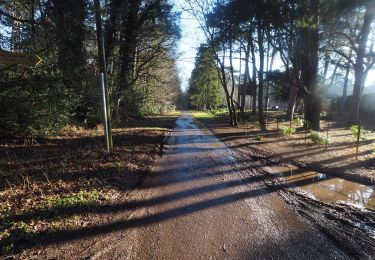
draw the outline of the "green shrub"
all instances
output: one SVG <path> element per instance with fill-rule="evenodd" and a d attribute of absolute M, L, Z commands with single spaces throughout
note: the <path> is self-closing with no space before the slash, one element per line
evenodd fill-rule
<path fill-rule="evenodd" d="M 297 117 L 293 119 L 293 124 L 294 124 L 298 126 L 303 126 L 304 124 L 304 120 L 298 117 Z"/>
<path fill-rule="evenodd" d="M 310 135 L 310 139 L 311 139 L 313 143 L 323 145 L 323 144 L 327 144 L 327 143 L 329 144 L 330 142 L 329 137 L 327 140 L 327 136 L 318 132 L 314 131 L 311 131 Z"/>
<path fill-rule="evenodd" d="M 283 136 L 287 136 L 288 134 L 288 136 L 293 134 L 297 131 L 296 130 L 295 128 L 285 127 L 281 127 L 283 128 L 279 129 L 279 131 Z"/>
<path fill-rule="evenodd" d="M 141 117 L 153 115 L 159 114 L 161 109 L 160 107 L 156 105 L 151 102 L 144 102 L 144 104 L 138 108 L 137 115 Z"/>
<path fill-rule="evenodd" d="M 6 88 L 2 88 L 0 92 L 0 129 L 4 132 L 13 135 L 27 137 L 43 137 L 55 133 L 70 122 L 77 107 L 79 102 L 72 89 L 69 89 L 64 86 L 60 75 L 50 74 L 49 71 L 37 71 L 27 78 L 20 80 L 13 84 L 8 84 Z"/>
<path fill-rule="evenodd" d="M 350 128 L 352 135 L 353 139 L 356 140 L 357 140 L 359 132 L 359 125 L 352 125 Z M 362 141 L 366 140 L 368 132 L 369 131 L 362 127 L 361 128 L 360 137 L 359 137 L 361 141 Z"/>

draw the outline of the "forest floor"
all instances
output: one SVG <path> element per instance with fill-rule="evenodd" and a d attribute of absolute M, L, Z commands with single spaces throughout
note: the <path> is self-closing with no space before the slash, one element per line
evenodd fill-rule
<path fill-rule="evenodd" d="M 356 158 L 356 140 L 352 135 L 350 128 L 347 124 L 347 118 L 343 117 L 336 117 L 332 120 L 322 120 L 320 133 L 326 137 L 329 122 L 329 145 L 321 145 L 313 143 L 304 129 L 299 125 L 292 123 L 292 127 L 296 129 L 296 132 L 290 136 L 282 134 L 276 129 L 289 128 L 289 122 L 276 123 L 276 116 L 281 114 L 278 112 L 270 112 L 267 116 L 267 133 L 261 133 L 256 123 L 257 117 L 246 115 L 247 121 L 242 121 L 238 127 L 228 127 L 229 118 L 225 115 L 217 116 L 218 117 L 206 116 L 203 112 L 196 117 L 202 119 L 208 127 L 223 141 L 230 142 L 230 146 L 245 149 L 251 149 L 274 161 L 289 163 L 301 167 L 306 167 L 310 169 L 328 174 L 360 181 L 366 184 L 375 184 L 375 118 L 368 116 L 362 118 L 364 134 L 359 143 L 358 155 Z"/>
<path fill-rule="evenodd" d="M 69 127 L 61 131 L 58 136 L 40 140 L 8 139 L 0 139 L 0 255 L 19 251 L 42 241 L 52 239 L 54 233 L 97 224 L 107 220 L 96 215 L 96 209 L 126 200 L 127 194 L 139 186 L 143 176 L 148 174 L 154 162 L 162 153 L 164 137 L 174 125 L 178 113 L 152 117 L 139 120 L 129 121 L 119 128 L 113 129 L 114 155 L 108 156 L 104 150 L 103 129 L 86 130 L 81 128 Z"/>

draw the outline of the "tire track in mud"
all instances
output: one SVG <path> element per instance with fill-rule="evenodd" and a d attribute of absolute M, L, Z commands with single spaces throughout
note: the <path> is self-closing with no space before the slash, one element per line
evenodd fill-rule
<path fill-rule="evenodd" d="M 240 160 L 250 169 L 256 164 L 257 166 L 257 171 L 251 170 L 241 170 L 246 174 L 252 176 L 262 174 L 273 178 L 266 178 L 262 183 L 270 189 L 274 190 L 281 196 L 294 212 L 296 212 L 299 216 L 313 225 L 323 232 L 328 238 L 334 242 L 336 246 L 342 248 L 349 255 L 355 258 L 362 259 L 372 259 L 375 255 L 375 211 L 370 209 L 358 208 L 345 204 L 324 202 L 312 198 L 298 187 L 292 185 L 286 182 L 284 178 L 275 176 L 270 167 L 280 164 L 272 160 L 268 160 L 266 156 L 262 155 L 258 155 L 256 151 L 249 148 L 235 148 L 234 150 Z M 223 141 L 233 147 L 235 143 L 230 141 Z M 253 158 L 255 162 L 249 163 L 249 158 Z"/>
<path fill-rule="evenodd" d="M 152 191 L 152 201 L 164 201 L 152 206 L 152 222 L 139 229 L 139 246 L 137 254 L 131 258 L 138 259 L 195 259 L 199 258 L 240 259 L 349 259 L 348 255 L 344 252 L 314 226 L 308 223 L 294 213 L 285 202 L 264 180 L 264 175 L 259 169 L 264 165 L 254 158 L 242 161 L 240 156 L 221 142 L 206 129 L 198 128 L 189 114 L 185 113 L 178 121 L 176 131 L 167 148 L 168 153 L 159 163 L 159 170 L 153 174 L 149 187 Z"/>

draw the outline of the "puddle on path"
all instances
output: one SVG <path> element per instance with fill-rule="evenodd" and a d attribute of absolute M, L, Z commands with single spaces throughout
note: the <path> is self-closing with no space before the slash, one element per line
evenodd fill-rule
<path fill-rule="evenodd" d="M 285 177 L 288 183 L 297 185 L 311 196 L 318 200 L 329 202 L 344 202 L 359 207 L 369 208 L 375 210 L 375 195 L 374 186 L 368 186 L 338 178 L 312 171 L 303 170 L 293 166 L 288 167 L 274 167 L 272 172 L 278 173 Z"/>

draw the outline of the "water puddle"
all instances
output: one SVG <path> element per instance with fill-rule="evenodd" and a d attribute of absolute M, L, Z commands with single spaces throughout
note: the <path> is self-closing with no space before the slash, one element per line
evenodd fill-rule
<path fill-rule="evenodd" d="M 315 199 L 328 202 L 343 202 L 354 206 L 367 208 L 375 210 L 375 197 L 374 186 L 369 186 L 349 181 L 313 171 L 309 171 L 292 166 L 288 167 L 277 167 L 273 168 L 273 171 L 280 174 L 287 180 L 287 182 L 295 185 L 299 187 Z"/>

